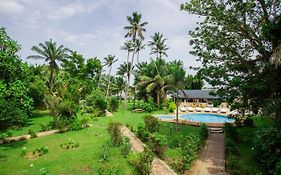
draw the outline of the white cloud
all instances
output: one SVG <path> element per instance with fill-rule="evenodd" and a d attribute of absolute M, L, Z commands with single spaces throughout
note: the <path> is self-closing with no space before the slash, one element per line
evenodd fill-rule
<path fill-rule="evenodd" d="M 24 6 L 17 2 L 10 0 L 0 0 L 0 14 L 3 13 L 1 14 L 8 15 L 14 15 L 21 14 L 24 10 Z"/>

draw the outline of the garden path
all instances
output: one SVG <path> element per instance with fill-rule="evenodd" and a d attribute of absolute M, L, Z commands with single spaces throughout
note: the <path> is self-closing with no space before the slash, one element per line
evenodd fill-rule
<path fill-rule="evenodd" d="M 225 171 L 225 159 L 224 134 L 222 133 L 210 133 L 210 135 L 208 139 L 205 147 L 197 160 L 195 161 L 190 170 L 185 173 L 185 175 L 228 175 Z"/>
<path fill-rule="evenodd" d="M 158 158 L 154 158 L 153 162 L 152 163 L 152 175 L 176 175 L 176 174 L 165 162 Z M 123 126 L 121 129 L 122 134 L 127 137 L 128 137 L 132 146 L 132 151 L 140 152 L 144 151 L 144 146 L 145 146 L 143 142 L 135 136 L 135 134 L 130 131 L 127 127 Z"/>

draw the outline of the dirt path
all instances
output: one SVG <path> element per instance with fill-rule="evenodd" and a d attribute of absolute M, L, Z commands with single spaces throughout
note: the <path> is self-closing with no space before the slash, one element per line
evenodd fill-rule
<path fill-rule="evenodd" d="M 176 173 L 171 169 L 170 168 L 167 164 L 160 159 L 155 157 L 152 163 L 152 175 L 176 175 Z M 134 133 L 131 132 L 127 127 L 123 126 L 121 130 L 122 134 L 130 139 L 130 142 L 132 146 L 132 151 L 140 152 L 144 151 L 144 146 L 145 146 L 140 139 L 137 138 Z"/>
<path fill-rule="evenodd" d="M 187 175 L 228 175 L 225 171 L 225 158 L 224 149 L 225 151 L 224 144 L 224 134 L 222 133 L 217 134 L 213 133 L 211 133 L 208 139 L 205 147 L 203 151 L 199 157 L 194 163 L 189 171 L 184 174 Z"/>

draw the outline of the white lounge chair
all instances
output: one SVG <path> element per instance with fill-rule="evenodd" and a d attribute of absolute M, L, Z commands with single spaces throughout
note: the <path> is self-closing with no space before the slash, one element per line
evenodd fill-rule
<path fill-rule="evenodd" d="M 228 108 L 221 108 L 220 111 L 221 113 L 225 113 L 229 111 Z"/>
<path fill-rule="evenodd" d="M 206 107 L 205 110 L 205 112 L 211 112 L 211 108 Z"/>
<path fill-rule="evenodd" d="M 189 112 L 193 112 L 194 110 L 194 108 L 192 107 L 187 107 L 187 109 Z"/>
<path fill-rule="evenodd" d="M 217 108 L 212 108 L 212 112 L 215 113 L 217 113 L 219 109 Z"/>
<path fill-rule="evenodd" d="M 202 108 L 198 107 L 196 107 L 195 110 L 197 112 L 201 112 L 202 110 Z"/>
<path fill-rule="evenodd" d="M 183 112 L 187 111 L 186 110 L 186 108 L 184 107 L 180 107 L 180 111 Z"/>

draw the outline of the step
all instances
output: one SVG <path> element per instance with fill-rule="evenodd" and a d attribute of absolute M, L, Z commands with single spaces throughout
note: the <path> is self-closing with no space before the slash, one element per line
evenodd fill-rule
<path fill-rule="evenodd" d="M 208 128 L 209 132 L 212 133 L 223 133 L 224 132 L 223 128 Z"/>

